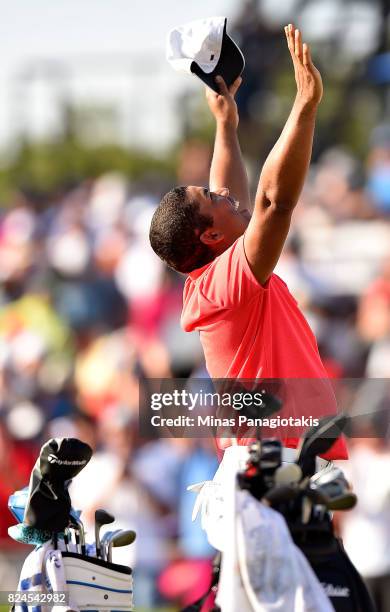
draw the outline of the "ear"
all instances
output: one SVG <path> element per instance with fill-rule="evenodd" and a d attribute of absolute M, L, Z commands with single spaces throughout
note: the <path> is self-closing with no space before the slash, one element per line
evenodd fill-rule
<path fill-rule="evenodd" d="M 199 237 L 200 241 L 209 246 L 215 246 L 221 242 L 224 238 L 224 234 L 214 228 L 209 228 L 203 232 Z"/>

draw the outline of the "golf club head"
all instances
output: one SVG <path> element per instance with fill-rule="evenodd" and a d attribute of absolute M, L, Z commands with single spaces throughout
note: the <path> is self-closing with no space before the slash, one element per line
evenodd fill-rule
<path fill-rule="evenodd" d="M 261 418 L 265 419 L 281 409 L 282 405 L 282 401 L 276 396 L 268 392 L 261 390 L 261 397 L 262 403 L 260 407 L 253 405 L 245 406 L 241 409 L 240 413 L 250 418 Z M 246 393 L 250 393 L 251 391 L 245 390 Z M 255 392 L 259 393 L 258 388 Z"/>
<path fill-rule="evenodd" d="M 100 534 L 100 529 L 103 525 L 110 524 L 115 521 L 115 517 L 108 512 L 103 509 L 97 509 L 95 512 L 95 532 L 96 554 L 97 558 L 101 557 Z"/>
<path fill-rule="evenodd" d="M 266 501 L 271 507 L 277 506 L 283 503 L 286 503 L 295 499 L 296 499 L 300 492 L 299 488 L 295 486 L 290 484 L 283 485 L 277 486 L 271 489 L 263 496 L 262 500 Z"/>
<path fill-rule="evenodd" d="M 110 523 L 114 522 L 115 518 L 113 515 L 103 509 L 97 509 L 95 512 L 95 523 L 100 527 L 106 524 L 110 524 Z"/>
<path fill-rule="evenodd" d="M 318 488 L 312 485 L 310 485 L 304 492 L 305 496 L 314 504 L 312 505 L 322 505 L 327 506 L 328 497 L 325 495 L 321 488 Z"/>
<path fill-rule="evenodd" d="M 302 477 L 302 473 L 301 469 L 297 464 L 293 463 L 287 463 L 289 464 L 284 464 L 277 469 L 275 473 L 275 486 L 290 485 L 296 483 L 300 481 Z"/>
<path fill-rule="evenodd" d="M 82 524 L 81 517 L 80 519 L 81 511 L 77 510 L 74 510 L 72 507 L 69 514 L 69 519 L 75 523 Z"/>
<path fill-rule="evenodd" d="M 136 537 L 136 532 L 132 530 L 120 530 L 119 533 L 114 533 L 108 543 L 108 548 L 107 561 L 111 563 L 112 561 L 112 547 L 120 547 L 127 546 L 131 544 L 135 541 Z"/>
<path fill-rule="evenodd" d="M 334 511 L 344 511 L 349 510 L 355 507 L 357 503 L 357 496 L 351 491 L 347 491 L 342 493 L 336 497 L 330 498 L 327 504 L 327 509 Z"/>
<path fill-rule="evenodd" d="M 121 530 L 113 536 L 112 541 L 113 548 L 114 547 L 119 547 L 126 546 L 131 544 L 135 541 L 136 537 L 136 532 L 132 530 Z"/>
<path fill-rule="evenodd" d="M 350 491 L 340 495 L 339 497 L 331 499 L 327 505 L 327 509 L 335 511 L 342 511 L 349 510 L 356 506 L 357 502 L 357 497 L 354 493 Z"/>
<path fill-rule="evenodd" d="M 343 478 L 340 478 L 318 487 L 318 489 L 327 500 L 326 506 L 330 510 L 346 510 L 351 509 L 357 504 L 357 497 L 349 488 L 347 481 Z"/>
<path fill-rule="evenodd" d="M 332 467 L 332 469 L 325 470 L 314 475 L 311 479 L 311 486 L 317 489 L 325 499 L 327 509 L 332 510 L 347 510 L 353 508 L 357 502 L 357 497 L 351 490 L 342 470 L 337 467 Z"/>
<path fill-rule="evenodd" d="M 311 483 L 317 486 L 322 486 L 341 478 L 347 483 L 343 471 L 338 467 L 331 464 L 322 470 L 313 475 L 310 479 Z"/>
<path fill-rule="evenodd" d="M 282 401 L 275 395 L 267 392 L 263 392 L 261 397 L 262 401 L 261 412 L 261 418 L 267 418 L 276 412 L 280 410 L 282 406 Z M 256 415 L 258 418 L 259 414 Z"/>
<path fill-rule="evenodd" d="M 101 551 L 103 560 L 107 560 L 108 556 L 108 547 L 109 543 L 113 536 L 121 531 L 120 529 L 116 530 L 111 530 L 104 533 L 102 538 L 101 541 Z"/>
<path fill-rule="evenodd" d="M 261 445 L 260 466 L 261 470 L 275 470 L 281 466 L 282 446 L 280 440 L 276 439 L 269 438 L 262 441 Z"/>
<path fill-rule="evenodd" d="M 348 421 L 348 417 L 343 413 L 327 416 L 322 418 L 317 426 L 310 428 L 304 435 L 298 448 L 298 454 L 297 463 L 300 467 L 302 471 L 303 477 L 314 474 L 315 468 L 315 457 L 327 452 L 333 444 L 341 435 Z"/>

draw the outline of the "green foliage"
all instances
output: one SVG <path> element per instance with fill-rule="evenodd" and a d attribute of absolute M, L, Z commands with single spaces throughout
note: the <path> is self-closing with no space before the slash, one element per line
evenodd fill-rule
<path fill-rule="evenodd" d="M 195 139 L 212 145 L 215 126 L 200 87 L 199 93 L 187 97 L 184 101 L 181 133 L 173 149 L 157 154 L 152 151 L 129 149 L 116 143 L 100 144 L 96 139 L 93 144 L 84 138 L 80 123 L 69 113 L 69 130 L 63 129 L 67 136 L 46 142 L 36 142 L 22 141 L 16 144 L 13 152 L 5 151 L 0 156 L 0 203 L 12 201 L 12 192 L 20 188 L 41 194 L 50 194 L 62 188 L 86 178 L 93 178 L 110 171 L 119 171 L 132 181 L 159 177 L 170 182 L 175 174 L 178 153 L 185 139 Z M 318 115 L 313 160 L 329 147 L 341 144 L 363 161 L 366 155 L 370 131 L 381 118 L 381 91 L 359 80 L 359 65 L 347 74 L 339 75 L 323 69 L 325 93 Z M 240 122 L 240 135 L 241 145 L 248 162 L 256 166 L 263 161 L 276 140 L 287 117 L 295 94 L 295 82 L 290 63 L 286 61 L 281 63 L 273 73 L 269 84 L 254 101 L 250 117 Z M 90 121 L 94 125 L 89 112 L 81 116 L 84 127 Z"/>
<path fill-rule="evenodd" d="M 25 142 L 9 162 L 0 169 L 0 201 L 7 200 L 10 193 L 17 188 L 24 188 L 42 193 L 50 193 L 62 186 L 86 178 L 93 178 L 110 171 L 117 171 L 122 173 L 130 179 L 137 180 L 148 174 L 154 173 L 163 176 L 171 176 L 174 172 L 175 163 L 171 156 L 158 157 L 144 151 L 128 150 L 116 144 L 107 144 L 94 147 L 89 147 L 72 138 L 63 141 L 34 143 Z"/>

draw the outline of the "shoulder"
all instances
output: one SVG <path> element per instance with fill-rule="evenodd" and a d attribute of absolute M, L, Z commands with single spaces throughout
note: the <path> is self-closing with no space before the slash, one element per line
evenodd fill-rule
<path fill-rule="evenodd" d="M 266 292 L 272 282 L 271 277 L 264 286 L 260 284 L 253 274 L 246 258 L 242 235 L 227 249 L 206 266 L 191 273 L 186 280 L 184 291 L 184 300 L 188 299 L 191 295 L 198 294 L 208 301 L 224 308 L 233 308 L 254 296 Z"/>

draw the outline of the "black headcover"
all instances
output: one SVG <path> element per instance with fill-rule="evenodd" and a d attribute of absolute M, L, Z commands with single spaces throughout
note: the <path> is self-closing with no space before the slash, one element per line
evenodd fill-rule
<path fill-rule="evenodd" d="M 77 475 L 88 463 L 92 455 L 92 450 L 89 445 L 75 438 L 53 438 L 43 445 L 30 477 L 29 492 L 24 517 L 24 524 L 28 526 L 49 531 L 60 532 L 68 526 L 71 503 L 68 489 L 71 479 Z"/>

